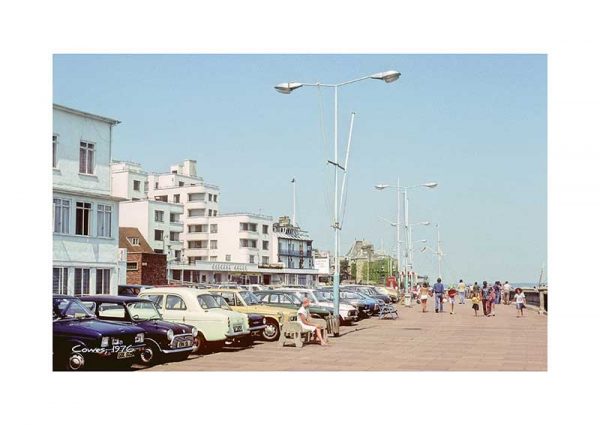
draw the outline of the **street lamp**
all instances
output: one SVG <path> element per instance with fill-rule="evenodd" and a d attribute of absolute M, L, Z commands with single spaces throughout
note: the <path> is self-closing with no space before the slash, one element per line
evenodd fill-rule
<path fill-rule="evenodd" d="M 334 202 L 334 220 L 333 224 L 335 241 L 334 259 L 335 263 L 333 292 L 334 310 L 334 317 L 339 317 L 339 253 L 340 233 L 338 195 L 338 168 L 340 168 L 338 161 L 338 88 L 347 85 L 360 81 L 368 79 L 375 79 L 390 83 L 397 80 L 400 76 L 400 71 L 391 70 L 366 76 L 336 84 L 307 83 L 295 82 L 281 83 L 274 87 L 277 92 L 284 94 L 289 94 L 293 91 L 304 86 L 321 87 L 328 87 L 334 89 L 334 159 L 333 163 L 335 172 L 334 185 L 335 185 Z"/>
<path fill-rule="evenodd" d="M 408 221 L 408 190 L 420 187 L 424 187 L 432 189 L 437 187 L 438 183 L 434 182 L 430 182 L 412 186 L 400 186 L 400 179 L 398 176 L 397 185 L 381 184 L 376 184 L 375 189 L 379 190 L 383 190 L 387 188 L 397 188 L 397 219 L 396 223 L 397 253 L 398 270 L 400 267 L 400 226 L 398 225 L 400 222 L 400 195 L 402 191 L 404 195 L 404 226 L 406 239 L 407 243 L 405 245 L 404 283 L 405 293 L 404 302 L 405 306 L 410 307 L 411 305 L 411 297 L 408 284 L 409 263 L 412 268 L 412 259 L 409 260 L 409 253 L 412 249 L 410 236 L 411 237 L 410 227 Z M 430 223 L 428 222 L 423 222 L 421 223 L 414 223 L 417 224 Z M 399 270 L 397 275 L 400 275 Z"/>

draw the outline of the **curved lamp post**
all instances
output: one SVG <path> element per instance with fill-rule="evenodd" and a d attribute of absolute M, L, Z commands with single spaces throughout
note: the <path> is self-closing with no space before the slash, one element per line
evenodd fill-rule
<path fill-rule="evenodd" d="M 289 94 L 293 91 L 304 86 L 319 87 L 329 87 L 334 89 L 334 159 L 333 163 L 335 171 L 335 178 L 334 183 L 335 187 L 334 200 L 334 222 L 332 226 L 334 229 L 335 242 L 334 261 L 335 262 L 333 291 L 334 311 L 335 318 L 339 316 L 339 253 L 340 231 L 339 216 L 338 193 L 338 168 L 340 167 L 338 161 L 338 88 L 347 85 L 364 80 L 371 79 L 380 80 L 389 83 L 396 81 L 401 76 L 400 72 L 393 70 L 381 72 L 336 84 L 308 83 L 294 82 L 281 83 L 273 87 L 278 92 L 284 94 Z"/>

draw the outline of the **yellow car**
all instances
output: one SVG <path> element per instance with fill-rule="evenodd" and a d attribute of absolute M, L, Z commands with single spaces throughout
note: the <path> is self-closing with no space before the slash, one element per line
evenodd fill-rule
<path fill-rule="evenodd" d="M 257 297 L 251 291 L 240 289 L 223 289 L 219 288 L 209 290 L 209 292 L 221 295 L 227 302 L 230 306 L 232 310 L 242 313 L 256 313 L 264 316 L 266 320 L 266 328 L 263 329 L 262 334 L 263 338 L 268 341 L 275 341 L 279 339 L 281 326 L 285 321 L 296 320 L 297 308 L 294 306 L 289 308 L 285 307 L 277 307 L 261 304 Z"/>

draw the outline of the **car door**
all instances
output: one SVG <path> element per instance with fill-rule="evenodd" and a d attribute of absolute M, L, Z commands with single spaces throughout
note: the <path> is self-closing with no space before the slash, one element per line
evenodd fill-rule
<path fill-rule="evenodd" d="M 164 308 L 162 312 L 164 320 L 180 323 L 185 323 L 185 316 L 188 308 L 183 299 L 183 298 L 178 295 L 174 294 L 166 294 L 164 304 Z"/>

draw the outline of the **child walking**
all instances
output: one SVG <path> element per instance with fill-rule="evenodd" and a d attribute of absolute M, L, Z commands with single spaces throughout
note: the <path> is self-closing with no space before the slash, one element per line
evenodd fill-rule
<path fill-rule="evenodd" d="M 525 307 L 526 298 L 521 288 L 516 288 L 514 297 L 515 299 L 517 311 L 521 313 L 519 314 L 521 315 L 517 314 L 517 317 L 523 317 L 523 311 Z"/>
<path fill-rule="evenodd" d="M 475 290 L 472 294 L 471 300 L 472 302 L 472 307 L 474 311 L 475 317 L 479 316 L 478 315 L 480 298 L 479 297 L 479 292 L 475 292 Z"/>

